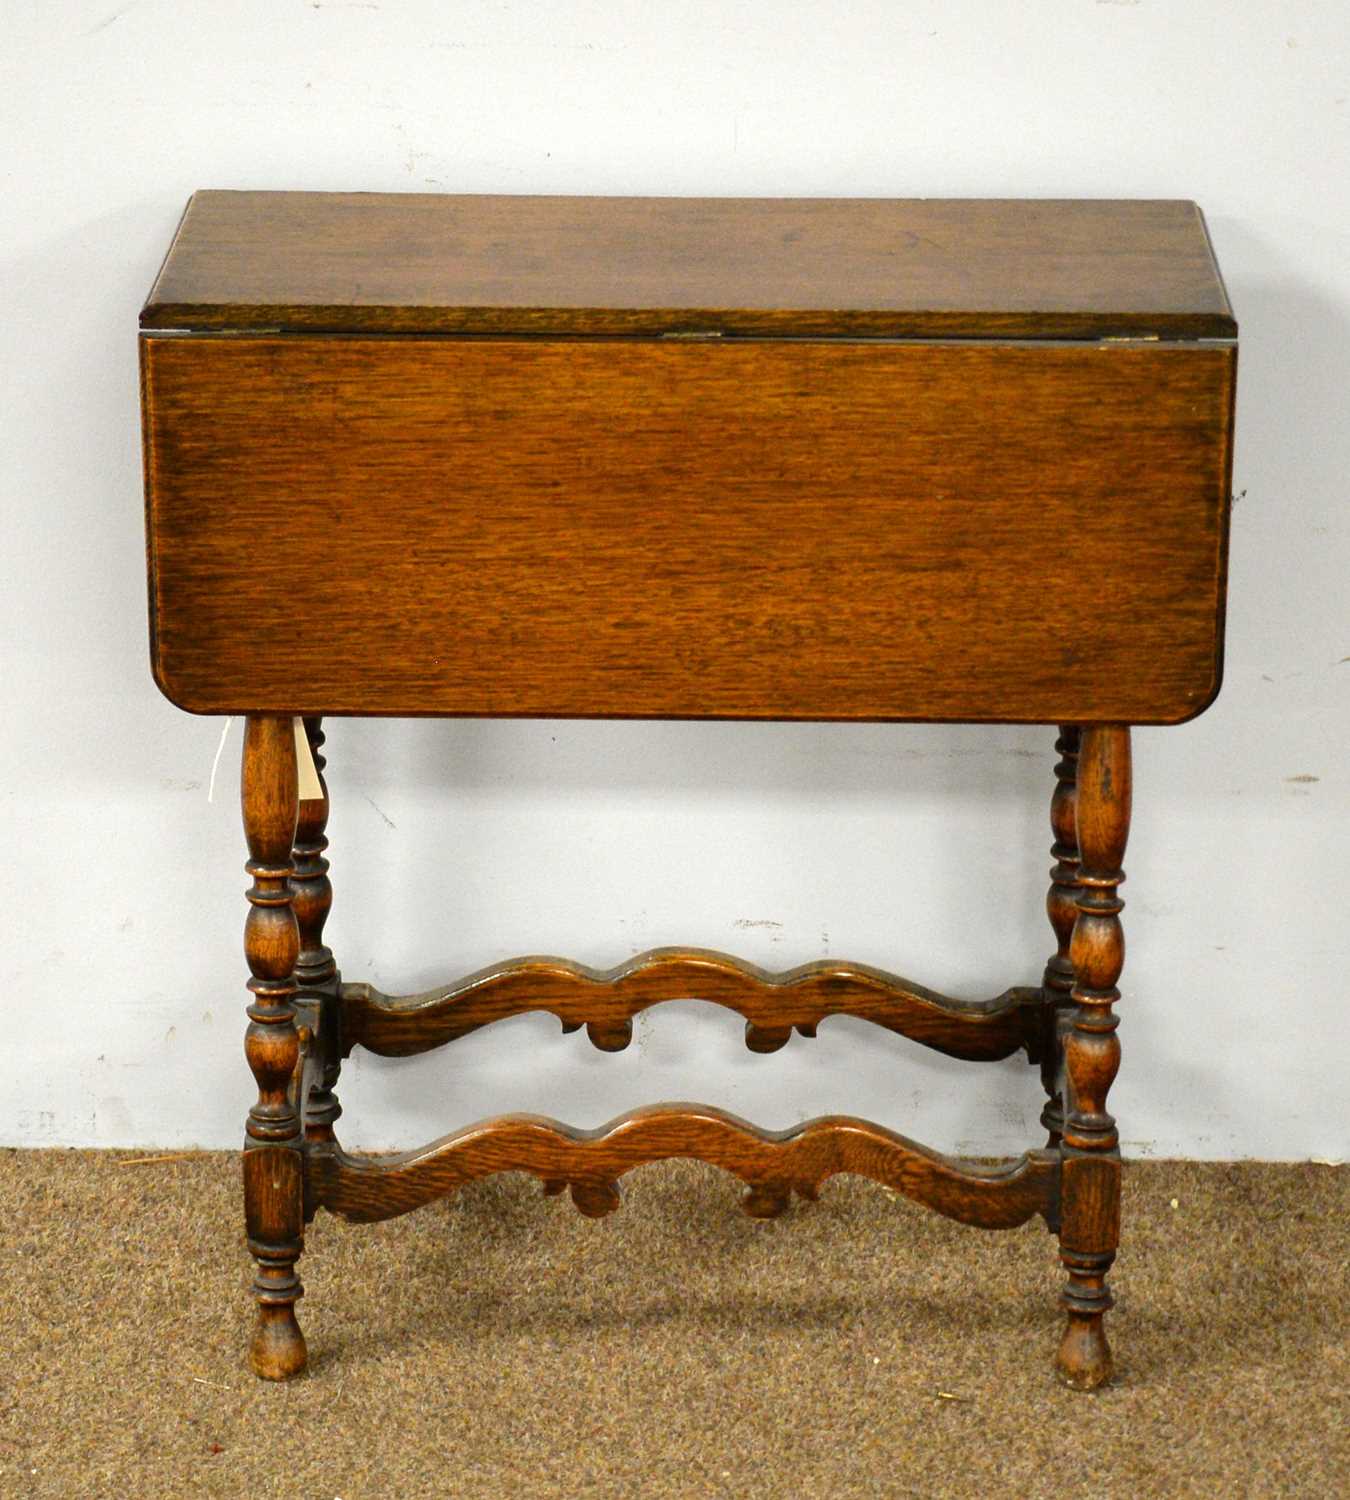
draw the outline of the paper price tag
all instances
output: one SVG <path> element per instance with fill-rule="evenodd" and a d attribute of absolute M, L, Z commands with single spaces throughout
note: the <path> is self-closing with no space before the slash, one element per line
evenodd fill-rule
<path fill-rule="evenodd" d="M 296 752 L 299 801 L 323 799 L 324 794 L 305 730 L 302 718 L 293 718 Z"/>

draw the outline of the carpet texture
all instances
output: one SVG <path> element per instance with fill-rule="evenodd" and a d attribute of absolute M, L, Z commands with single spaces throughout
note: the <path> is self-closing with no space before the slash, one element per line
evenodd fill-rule
<path fill-rule="evenodd" d="M 309 1232 L 300 1315 L 313 1357 L 309 1374 L 280 1388 L 255 1381 L 242 1365 L 250 1318 L 236 1160 L 218 1153 L 128 1165 L 129 1153 L 0 1151 L 0 1197 L 6 1205 L 0 1336 L 0 1495 L 155 1499 L 164 1496 L 379 1500 L 389 1497 L 944 1497 L 1342 1496 L 1349 1494 L 1350 1168 L 1148 1162 L 1126 1166 L 1125 1236 L 1110 1327 L 1120 1372 L 1116 1387 L 1093 1397 L 1060 1390 L 1050 1374 L 1060 1323 L 1054 1241 L 1038 1226 L 991 1234 L 947 1223 L 859 1179 L 832 1179 L 819 1201 L 765 1224 L 740 1214 L 735 1181 L 691 1162 L 649 1167 L 626 1178 L 624 1207 L 605 1221 L 588 1221 L 525 1177 L 496 1178 L 396 1222 L 351 1228 L 321 1215 Z"/>

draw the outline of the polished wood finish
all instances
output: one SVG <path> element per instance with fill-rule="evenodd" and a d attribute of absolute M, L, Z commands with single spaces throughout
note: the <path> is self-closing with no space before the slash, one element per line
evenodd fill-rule
<path fill-rule="evenodd" d="M 146 338 L 144 348 L 153 657 L 158 684 L 180 706 L 202 713 L 254 712 L 1162 722 L 1188 719 L 1206 707 L 1220 683 L 1233 347 L 1186 345 L 871 344 L 803 341 L 626 342 L 285 338 Z M 1071 596 L 1076 578 L 1112 579 L 1112 626 L 1085 650 L 1044 600 Z M 253 622 L 304 578 L 305 630 L 274 630 L 260 653 Z"/>
<path fill-rule="evenodd" d="M 744 1016 L 746 1046 L 763 1054 L 785 1046 L 793 1029 L 812 1037 L 819 1022 L 834 1014 L 865 1019 L 953 1057 L 993 1061 L 1035 1044 L 1040 992 L 1030 988 L 1013 989 L 984 1002 L 961 1002 L 869 966 L 830 960 L 812 962 L 779 974 L 707 949 L 654 949 L 606 971 L 555 958 L 527 958 L 492 966 L 448 986 L 413 995 L 393 998 L 362 982 L 343 986 L 344 1053 L 356 1046 L 390 1057 L 428 1051 L 510 1015 L 539 1011 L 553 1013 L 568 1031 L 586 1026 L 591 1040 L 606 1050 L 619 1050 L 631 1037 L 631 1019 L 651 1005 L 691 998 L 726 1006 Z"/>
<path fill-rule="evenodd" d="M 551 1192 L 568 1185 L 577 1208 L 591 1218 L 619 1207 L 618 1178 L 639 1165 L 674 1158 L 690 1158 L 716 1165 L 740 1177 L 750 1187 L 742 1206 L 755 1217 L 772 1217 L 786 1209 L 792 1193 L 814 1200 L 824 1179 L 844 1171 L 865 1176 L 961 1222 L 988 1228 L 1014 1227 L 1038 1213 L 1055 1222 L 1060 1164 L 1054 1153 L 1034 1152 L 995 1167 L 964 1166 L 877 1125 L 844 1116 L 822 1117 L 781 1132 L 762 1131 L 723 1111 L 695 1105 L 665 1105 L 634 1111 L 596 1130 L 579 1130 L 533 1115 L 508 1116 L 471 1126 L 423 1149 L 387 1159 L 354 1158 L 333 1147 L 312 1154 L 315 1201 L 342 1217 L 358 1222 L 383 1219 L 410 1211 L 473 1180 L 504 1171 L 524 1171 L 539 1177 Z"/>
<path fill-rule="evenodd" d="M 1132 798 L 1130 730 L 1122 726 L 1089 726 L 1083 733 L 1079 757 L 1077 825 L 1081 862 L 1077 872 L 1077 915 L 1071 941 L 1074 1014 L 1063 1040 L 1067 1111 L 1063 1135 L 1064 1216 L 1060 1231 L 1061 1257 L 1070 1278 L 1064 1293 L 1067 1325 L 1057 1364 L 1061 1378 L 1076 1388 L 1094 1389 L 1110 1379 L 1112 1363 L 1102 1318 L 1113 1302 L 1105 1281 L 1119 1242 L 1120 1159 L 1115 1121 L 1107 1110 L 1107 1094 L 1119 1068 L 1118 1018 L 1112 1012 L 1125 953 L 1118 888 L 1124 878 L 1122 863 L 1129 831 Z"/>
<path fill-rule="evenodd" d="M 1185 201 L 713 199 L 418 195 L 206 191 L 193 196 L 141 318 L 142 327 L 615 336 L 694 330 L 736 335 L 915 337 L 1233 337 L 1236 328 L 1198 207 Z"/>
<path fill-rule="evenodd" d="M 1070 945 L 1077 916 L 1078 872 L 1080 864 L 1077 834 L 1077 765 L 1081 733 L 1077 726 L 1063 725 L 1055 747 L 1061 757 L 1054 768 L 1056 783 L 1051 805 L 1052 853 L 1051 885 L 1047 894 L 1047 914 L 1057 942 L 1056 953 L 1049 958 L 1042 981 L 1043 1010 L 1040 1055 L 1042 1078 L 1048 1099 L 1040 1121 L 1048 1132 L 1048 1146 L 1057 1148 L 1062 1136 L 1064 1118 L 1061 1074 L 1063 1063 L 1063 1033 L 1067 1023 L 1073 979 Z"/>
<path fill-rule="evenodd" d="M 323 940 L 324 929 L 332 904 L 326 831 L 330 807 L 324 772 L 326 762 L 321 750 L 326 738 L 320 717 L 304 719 L 304 730 L 319 780 L 321 797 L 299 800 L 290 889 L 299 930 L 300 948 L 295 971 L 298 993 L 312 998 L 320 1008 L 319 1046 L 323 1054 L 321 1080 L 309 1094 L 305 1111 L 305 1133 L 308 1140 L 331 1140 L 333 1125 L 342 1113 L 335 1091 L 341 1060 L 337 1045 L 340 1026 L 339 978 L 334 956 Z"/>
<path fill-rule="evenodd" d="M 250 1357 L 256 1375 L 282 1380 L 303 1368 L 308 1354 L 293 1308 L 303 1289 L 294 1267 L 303 1245 L 303 1135 L 291 1083 L 300 1059 L 300 1039 L 295 1022 L 296 968 L 301 949 L 291 884 L 298 801 L 294 730 L 289 717 L 249 717 L 245 730 L 241 797 L 252 884 L 246 895 L 250 905 L 245 930 L 245 951 L 251 977 L 245 1052 L 258 1088 L 258 1100 L 248 1114 L 243 1166 L 248 1244 L 258 1266 L 254 1287 L 259 1312 Z"/>
<path fill-rule="evenodd" d="M 141 355 L 152 661 L 162 691 L 193 712 L 247 714 L 242 798 L 250 858 L 248 1060 L 258 1088 L 244 1149 L 246 1219 L 259 1311 L 250 1362 L 268 1379 L 297 1374 L 307 1359 L 295 1312 L 305 1223 L 321 1208 L 359 1222 L 400 1214 L 495 1172 L 526 1171 L 594 1217 L 616 1208 L 624 1173 L 670 1156 L 713 1162 L 743 1179 L 747 1212 L 768 1217 L 839 1172 L 859 1173 L 957 1220 L 995 1229 L 1043 1217 L 1067 1273 L 1059 1377 L 1085 1391 L 1110 1379 L 1107 1276 L 1119 1241 L 1120 1151 L 1107 1097 L 1119 1063 L 1114 1006 L 1124 953 L 1118 893 L 1130 816 L 1130 724 L 1181 722 L 1206 708 L 1221 682 L 1236 330 L 1198 210 L 1191 204 L 528 199 L 205 192 L 193 200 L 142 317 Z M 1048 914 L 1056 945 L 1039 984 L 961 1002 L 881 970 L 831 959 L 776 974 L 702 949 L 657 949 L 604 971 L 549 957 L 513 960 L 416 996 L 342 981 L 328 943 L 327 786 L 300 802 L 296 749 L 324 768 L 322 716 L 360 713 L 1029 721 L 1059 725 Z M 426 1051 L 507 1016 L 543 1010 L 605 1052 L 622 1050 L 646 1007 L 691 997 L 737 1010 L 751 1051 L 770 1054 L 835 1014 L 863 1018 L 951 1056 L 988 1061 L 1024 1051 L 1044 1083 L 1047 1147 L 989 1168 L 956 1162 L 870 1122 L 833 1116 L 774 1133 L 701 1105 L 660 1105 L 584 1131 L 542 1117 L 504 1115 L 393 1159 L 348 1155 L 336 1140 L 338 1070 L 355 1047 L 396 1057 Z"/>

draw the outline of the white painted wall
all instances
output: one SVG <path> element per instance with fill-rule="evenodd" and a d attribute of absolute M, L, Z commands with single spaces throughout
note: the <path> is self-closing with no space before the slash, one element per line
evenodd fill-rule
<path fill-rule="evenodd" d="M 866 3 L 495 4 L 3 0 L 0 6 L 0 319 L 3 680 L 0 909 L 4 913 L 0 1141 L 23 1145 L 234 1144 L 253 1088 L 242 1059 L 244 907 L 235 725 L 213 804 L 205 789 L 222 723 L 186 717 L 157 696 L 146 664 L 134 319 L 187 195 L 198 187 L 701 194 L 1195 197 L 1205 207 L 1243 329 L 1227 683 L 1215 709 L 1189 727 L 1139 732 L 1120 1077 L 1111 1099 L 1132 1153 L 1290 1158 L 1347 1154 L 1347 746 L 1350 742 L 1350 422 L 1350 49 L 1343 4 L 1144 0 Z M 827 953 L 878 963 L 972 997 L 1036 978 L 1044 957 L 1050 731 L 970 728 L 332 721 L 334 940 L 348 977 L 414 989 L 516 952 L 559 952 L 606 966 L 654 943 L 726 947 L 775 968 Z M 1015 1151 L 1037 1138 L 1038 1082 L 1023 1064 L 964 1068 L 849 1020 L 768 1059 L 744 1052 L 738 1017 L 690 1003 L 649 1014 L 627 1054 L 605 1058 L 543 1018 L 520 1018 L 411 1063 L 361 1059 L 345 1075 L 348 1143 L 409 1144 L 490 1112 L 539 1109 L 590 1126 L 642 1101 L 695 1097 L 780 1127 L 823 1110 L 857 1110 L 949 1149 Z"/>

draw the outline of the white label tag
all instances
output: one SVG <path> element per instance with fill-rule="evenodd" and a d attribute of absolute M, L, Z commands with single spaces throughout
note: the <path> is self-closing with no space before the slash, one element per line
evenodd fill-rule
<path fill-rule="evenodd" d="M 299 801 L 322 800 L 324 793 L 312 754 L 302 718 L 293 718 L 296 752 Z"/>

